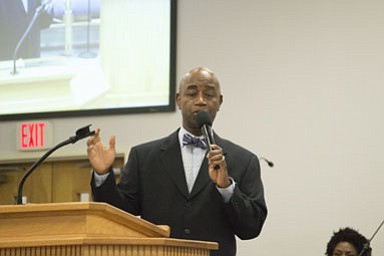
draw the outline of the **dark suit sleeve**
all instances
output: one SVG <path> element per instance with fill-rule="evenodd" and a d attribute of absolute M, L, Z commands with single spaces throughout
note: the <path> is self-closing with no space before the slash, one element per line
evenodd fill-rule
<path fill-rule="evenodd" d="M 129 155 L 127 163 L 123 168 L 121 174 L 120 181 L 118 185 L 116 185 L 116 178 L 111 168 L 109 172 L 110 174 L 105 182 L 101 186 L 97 187 L 95 186 L 94 175 L 92 175 L 91 185 L 93 200 L 97 202 L 103 202 L 108 203 L 118 208 L 128 212 L 135 215 L 140 215 L 139 193 L 138 186 L 137 178 L 138 172 L 137 163 L 136 152 L 133 148 Z"/>
<path fill-rule="evenodd" d="M 261 231 L 267 215 L 267 208 L 264 196 L 264 190 L 260 172 L 260 166 L 258 158 L 254 155 L 252 155 L 247 163 L 246 163 L 244 172 L 237 172 L 233 169 L 228 171 L 235 174 L 240 173 L 242 175 L 233 177 L 236 183 L 235 189 L 230 201 L 224 205 L 224 211 L 231 226 L 237 236 L 241 239 L 251 239 L 257 237 Z M 228 168 L 242 168 L 238 165 L 234 164 Z"/>

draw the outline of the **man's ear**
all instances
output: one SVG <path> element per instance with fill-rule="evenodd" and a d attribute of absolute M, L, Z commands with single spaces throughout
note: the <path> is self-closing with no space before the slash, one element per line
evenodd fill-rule
<path fill-rule="evenodd" d="M 222 103 L 223 103 L 223 95 L 220 95 L 220 104 L 217 111 L 219 111 Z"/>
<path fill-rule="evenodd" d="M 181 109 L 181 98 L 180 93 L 176 93 L 176 103 L 179 109 Z"/>

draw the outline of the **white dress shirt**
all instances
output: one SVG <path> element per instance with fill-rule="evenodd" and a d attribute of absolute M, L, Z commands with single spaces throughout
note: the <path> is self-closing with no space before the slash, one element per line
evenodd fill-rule
<path fill-rule="evenodd" d="M 28 13 L 28 0 L 22 0 L 22 2 L 25 12 Z"/>
<path fill-rule="evenodd" d="M 187 133 L 193 137 L 197 137 L 187 131 L 182 127 L 181 127 L 179 131 L 179 140 L 180 144 L 183 163 L 185 174 L 189 192 L 191 192 L 199 171 L 203 161 L 206 153 L 206 149 L 202 149 L 202 148 L 191 145 L 183 145 L 183 136 Z M 202 135 L 199 139 L 205 139 Z"/>

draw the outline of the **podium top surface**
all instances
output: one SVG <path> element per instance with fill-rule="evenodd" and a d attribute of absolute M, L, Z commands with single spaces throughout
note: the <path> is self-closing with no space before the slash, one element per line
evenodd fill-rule
<path fill-rule="evenodd" d="M 131 246 L 139 246 L 142 248 L 148 246 L 176 248 L 174 250 L 182 250 L 177 248 L 185 248 L 185 250 L 195 252 L 189 248 L 201 250 L 206 253 L 197 255 L 209 255 L 208 250 L 217 250 L 219 245 L 215 242 L 190 240 L 169 238 L 170 234 L 169 226 L 155 225 L 138 217 L 116 208 L 108 204 L 91 202 L 87 203 L 74 202 L 76 203 L 69 203 L 29 204 L 23 205 L 8 205 L 0 206 L 0 255 L 1 253 L 1 248 L 31 248 L 36 247 L 43 248 L 66 247 L 87 245 L 100 247 L 112 245 Z"/>
<path fill-rule="evenodd" d="M 156 225 L 105 203 L 94 203 L 96 202 L 84 203 L 77 202 L 73 203 L 58 203 L 40 204 L 10 205 L 0 206 L 0 239 L 11 236 L 9 234 L 33 236 L 50 233 L 51 235 L 60 234 L 86 234 L 95 236 L 116 235 L 125 235 L 131 237 L 170 237 L 170 231 L 168 226 L 164 226 Z"/>

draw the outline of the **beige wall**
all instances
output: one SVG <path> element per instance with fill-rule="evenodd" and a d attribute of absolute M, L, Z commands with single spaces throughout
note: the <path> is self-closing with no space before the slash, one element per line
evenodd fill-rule
<path fill-rule="evenodd" d="M 274 161 L 276 166 L 271 169 L 263 164 L 263 176 L 270 213 L 263 232 L 257 240 L 239 242 L 239 256 L 324 255 L 325 246 L 333 231 L 340 227 L 353 226 L 370 238 L 384 216 L 384 169 L 383 145 L 384 139 L 383 97 L 384 27 L 384 1 L 380 0 L 326 0 L 322 1 L 300 0 L 242 0 L 238 1 L 222 0 L 179 0 L 178 14 L 177 79 L 191 67 L 198 65 L 208 66 L 217 72 L 222 84 L 224 104 L 213 127 L 218 133 Z M 89 123 L 96 127 L 100 127 L 105 140 L 112 134 L 117 135 L 117 145 L 123 151 L 129 146 L 166 135 L 177 128 L 180 123 L 179 111 L 172 113 L 54 119 L 55 141 L 59 142 L 73 135 L 69 132 Z M 15 122 L 0 122 L 0 153 L 2 157 L 15 152 Z M 372 243 L 375 255 L 384 255 L 384 230 L 380 230 Z M 62 150 L 85 150 L 85 140 Z"/>

